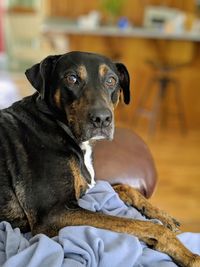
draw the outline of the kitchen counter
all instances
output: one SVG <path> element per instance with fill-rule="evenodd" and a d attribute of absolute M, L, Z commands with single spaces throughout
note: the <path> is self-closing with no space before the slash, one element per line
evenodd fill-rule
<path fill-rule="evenodd" d="M 145 38 L 154 39 L 175 40 L 179 40 L 196 42 L 200 42 L 200 32 L 199 34 L 191 32 L 187 32 L 187 31 L 179 33 L 166 33 L 163 31 L 159 30 L 135 27 L 130 27 L 126 29 L 121 29 L 115 26 L 99 26 L 91 29 L 78 26 L 74 23 L 70 23 L 69 21 L 61 19 L 49 19 L 43 23 L 42 28 L 42 32 L 45 34 L 54 33 L 76 35 L 91 35 L 96 36 L 121 37 Z"/>

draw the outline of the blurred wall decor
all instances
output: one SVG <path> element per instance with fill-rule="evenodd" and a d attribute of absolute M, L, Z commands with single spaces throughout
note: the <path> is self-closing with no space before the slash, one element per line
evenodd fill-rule
<path fill-rule="evenodd" d="M 40 10 L 42 6 L 41 1 L 35 0 L 8 0 L 5 6 L 6 12 L 4 12 L 4 18 L 5 40 L 5 46 L 7 54 L 8 59 L 7 61 L 9 69 L 23 69 L 40 60 L 49 54 L 53 53 L 53 51 L 45 40 L 41 33 L 41 28 L 43 16 L 41 10 Z"/>

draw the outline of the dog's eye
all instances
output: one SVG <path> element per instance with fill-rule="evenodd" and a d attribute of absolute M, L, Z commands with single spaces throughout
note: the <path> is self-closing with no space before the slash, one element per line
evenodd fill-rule
<path fill-rule="evenodd" d="M 78 80 L 76 76 L 77 75 L 68 75 L 67 74 L 66 79 L 69 85 L 73 85 L 76 84 L 77 80 Z"/>
<path fill-rule="evenodd" d="M 116 84 L 116 79 L 113 77 L 109 77 L 106 81 L 106 85 L 110 87 L 114 87 Z"/>

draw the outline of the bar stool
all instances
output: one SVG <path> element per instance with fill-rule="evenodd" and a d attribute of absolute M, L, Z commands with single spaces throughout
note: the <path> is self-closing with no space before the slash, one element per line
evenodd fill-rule
<path fill-rule="evenodd" d="M 159 117 L 160 114 L 161 118 L 161 124 L 163 127 L 166 123 L 168 113 L 167 106 L 166 109 L 161 108 L 166 98 L 168 89 L 171 84 L 174 89 L 175 98 L 177 109 L 177 115 L 179 120 L 181 132 L 186 134 L 186 123 L 184 110 L 183 103 L 181 97 L 180 84 L 178 79 L 171 77 L 171 73 L 178 68 L 185 66 L 187 63 L 179 64 L 175 65 L 169 64 L 164 64 L 148 60 L 147 64 L 153 68 L 156 74 L 150 79 L 144 91 L 139 100 L 139 102 L 134 115 L 134 125 L 137 126 L 140 117 L 146 117 L 148 120 L 149 118 L 148 133 L 149 136 L 153 136 L 155 132 Z M 145 105 L 148 100 L 153 86 L 156 86 L 157 90 L 154 97 L 151 110 L 146 108 L 145 109 Z"/>

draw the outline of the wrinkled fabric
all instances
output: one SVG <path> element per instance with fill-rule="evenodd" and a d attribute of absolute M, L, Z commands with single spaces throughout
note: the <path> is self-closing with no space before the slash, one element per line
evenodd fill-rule
<path fill-rule="evenodd" d="M 0 222 L 0 266 L 5 267 L 84 267 L 147 267 L 172 267 L 177 266 L 167 255 L 153 250 L 147 247 L 144 243 L 139 241 L 136 237 L 126 234 L 109 231 L 88 226 L 75 226 L 65 227 L 61 229 L 56 237 L 50 238 L 42 234 L 31 237 L 30 233 L 23 235 L 18 228 L 13 229 L 8 222 Z M 97 211 L 112 215 L 137 219 L 146 220 L 137 210 L 132 207 L 128 207 L 120 200 L 118 196 L 109 184 L 103 181 L 99 181 L 90 191 L 79 200 L 79 206 L 92 211 Z M 177 237 L 194 253 L 200 254 L 200 233 L 184 233 Z M 160 223 L 156 219 L 154 223 Z"/>

